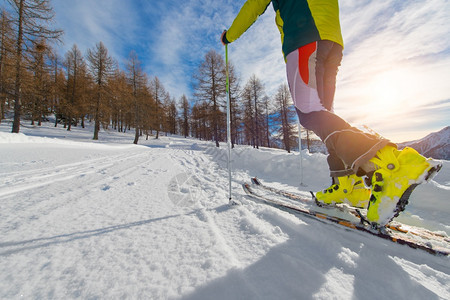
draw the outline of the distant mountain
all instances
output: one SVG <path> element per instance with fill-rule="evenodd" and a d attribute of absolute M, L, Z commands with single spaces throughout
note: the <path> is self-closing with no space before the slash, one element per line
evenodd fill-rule
<path fill-rule="evenodd" d="M 448 126 L 438 132 L 432 133 L 423 138 L 419 140 L 407 142 L 402 143 L 398 144 L 399 148 L 403 148 L 407 146 L 415 149 L 419 152 L 426 157 L 432 157 L 438 159 L 450 160 L 450 126 Z"/>

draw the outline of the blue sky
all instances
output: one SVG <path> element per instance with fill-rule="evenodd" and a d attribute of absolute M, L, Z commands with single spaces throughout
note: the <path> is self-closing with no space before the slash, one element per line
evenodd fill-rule
<path fill-rule="evenodd" d="M 340 4 L 342 29 L 345 45 L 344 58 L 339 72 L 335 102 L 335 112 L 354 125 L 364 124 L 396 142 L 421 138 L 450 124 L 450 2 L 446 0 L 341 0 Z M 192 76 L 207 52 L 213 48 L 220 53 L 225 52 L 218 39 L 223 29 L 228 28 L 245 0 L 126 0 L 51 0 L 56 16 L 55 25 L 65 31 L 64 44 L 59 46 L 61 56 L 76 43 L 83 53 L 101 40 L 113 56 L 123 65 L 132 49 L 136 51 L 147 73 L 151 76 L 158 76 L 169 92 L 178 99 L 182 94 L 192 97 Z M 244 84 L 253 73 L 264 82 L 268 97 L 274 95 L 280 84 L 286 82 L 285 67 L 281 51 L 280 37 L 274 22 L 274 13 L 271 5 L 267 10 L 241 38 L 229 46 L 229 56 Z"/>

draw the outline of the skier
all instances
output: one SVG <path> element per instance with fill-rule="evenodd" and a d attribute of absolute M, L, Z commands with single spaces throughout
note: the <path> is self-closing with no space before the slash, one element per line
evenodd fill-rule
<path fill-rule="evenodd" d="M 286 64 L 287 78 L 291 95 L 301 124 L 306 128 L 316 133 L 326 145 L 329 154 L 328 161 L 332 183 L 330 187 L 316 194 L 318 205 L 325 205 L 345 202 L 356 207 L 368 207 L 367 218 L 375 227 L 383 226 L 404 209 L 408 199 L 414 187 L 439 170 L 440 166 L 437 162 L 422 156 L 412 148 L 406 148 L 400 151 L 395 144 L 384 138 L 365 133 L 351 126 L 333 112 L 333 105 L 337 72 L 342 59 L 343 43 L 340 26 L 338 0 L 248 0 L 244 4 L 229 29 L 222 33 L 221 40 L 224 45 L 236 40 L 263 14 L 271 2 L 276 13 L 275 22 L 281 34 L 282 49 Z M 362 176 L 367 176 L 366 182 L 371 189 L 366 188 Z"/>

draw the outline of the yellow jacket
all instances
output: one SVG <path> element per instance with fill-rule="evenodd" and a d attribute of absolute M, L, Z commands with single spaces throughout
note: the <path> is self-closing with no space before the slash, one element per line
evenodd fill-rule
<path fill-rule="evenodd" d="M 271 2 L 276 13 L 276 23 L 281 35 L 283 52 L 285 56 L 302 46 L 318 40 L 330 40 L 343 46 L 343 42 L 339 19 L 339 9 L 338 0 L 247 0 L 236 17 L 226 34 L 226 38 L 230 43 L 237 39 L 256 21 L 258 17 L 264 13 Z"/>

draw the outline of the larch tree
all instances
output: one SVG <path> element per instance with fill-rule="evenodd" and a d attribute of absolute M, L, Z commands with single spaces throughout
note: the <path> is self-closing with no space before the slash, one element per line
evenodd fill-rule
<path fill-rule="evenodd" d="M 286 84 L 282 84 L 279 88 L 275 97 L 275 101 L 276 105 L 278 111 L 276 120 L 279 124 L 279 133 L 285 149 L 290 153 L 292 148 L 295 143 L 296 121 L 296 114 L 292 107 L 292 102 L 289 90 Z"/>
<path fill-rule="evenodd" d="M 190 104 L 187 97 L 183 94 L 181 97 L 180 101 L 181 109 L 181 126 L 182 136 L 183 134 L 185 138 L 189 135 L 190 126 L 189 125 L 190 114 L 191 110 L 190 109 Z"/>
<path fill-rule="evenodd" d="M 87 67 L 82 54 L 75 43 L 65 56 L 65 65 L 67 74 L 66 95 L 66 120 L 68 120 L 68 125 L 67 129 L 69 132 L 74 118 L 76 124 L 78 117 L 83 118 L 84 112 L 84 103 L 86 91 L 86 87 Z"/>
<path fill-rule="evenodd" d="M 7 107 L 7 101 L 8 96 L 11 92 L 11 88 L 12 84 L 11 79 L 13 76 L 12 64 L 13 61 L 12 52 L 14 41 L 12 37 L 13 33 L 12 22 L 10 17 L 6 11 L 3 8 L 0 13 L 0 121 L 5 118 L 5 114 Z"/>
<path fill-rule="evenodd" d="M 154 108 L 151 115 L 153 122 L 152 128 L 156 130 L 156 139 L 160 138 L 159 137 L 159 132 L 161 131 L 164 120 L 164 112 L 163 107 L 164 101 L 167 97 L 167 93 L 163 85 L 156 75 L 150 83 L 150 89 L 151 95 L 154 101 Z"/>
<path fill-rule="evenodd" d="M 141 63 L 138 59 L 136 52 L 132 51 L 130 54 L 127 64 L 128 77 L 128 82 L 131 88 L 131 96 L 133 104 L 134 121 L 135 131 L 135 137 L 133 143 L 137 144 L 139 139 L 140 133 L 141 128 L 142 130 L 142 121 L 143 117 L 141 116 L 142 112 L 143 105 L 143 96 L 147 80 L 146 76 L 142 69 Z"/>
<path fill-rule="evenodd" d="M 271 146 L 270 140 L 271 134 L 271 123 L 270 125 L 272 110 L 273 110 L 271 98 L 267 96 L 264 96 L 261 102 L 262 110 L 262 126 L 263 130 L 262 139 L 261 143 L 262 145 L 270 148 Z"/>
<path fill-rule="evenodd" d="M 113 128 L 119 132 L 126 132 L 127 124 L 130 122 L 132 113 L 133 100 L 131 96 L 133 92 L 128 80 L 127 75 L 124 71 L 118 69 L 114 71 L 114 76 L 110 80 L 110 84 L 111 92 L 113 96 L 111 118 L 112 116 L 112 124 Z"/>
<path fill-rule="evenodd" d="M 200 102 L 206 102 L 210 107 L 210 114 L 213 132 L 213 137 L 217 147 L 219 147 L 219 121 L 221 118 L 221 113 L 220 109 L 221 105 L 221 101 L 223 102 L 225 94 L 225 81 L 226 81 L 224 69 L 225 69 L 225 64 L 222 56 L 212 49 L 206 55 L 197 72 L 194 77 L 197 82 L 195 89 L 195 95 Z"/>
<path fill-rule="evenodd" d="M 191 111 L 190 122 L 190 129 L 192 136 L 196 138 L 197 139 L 201 139 L 201 111 L 199 103 L 195 103 L 192 107 Z"/>
<path fill-rule="evenodd" d="M 161 126 L 162 130 L 165 134 L 166 137 L 170 131 L 169 126 L 169 110 L 171 103 L 171 99 L 172 99 L 169 92 L 167 92 L 164 98 L 162 105 L 162 109 L 160 114 L 161 120 Z"/>
<path fill-rule="evenodd" d="M 52 29 L 48 26 L 54 17 L 54 13 L 49 0 L 6 0 L 11 6 L 14 13 L 12 20 L 13 27 L 16 33 L 15 56 L 15 72 L 16 76 L 15 81 L 14 93 L 13 97 L 15 102 L 14 107 L 14 119 L 12 129 L 12 133 L 18 133 L 20 130 L 21 106 L 21 88 L 23 77 L 24 58 L 34 46 L 43 40 L 58 40 L 63 32 L 59 30 Z"/>
<path fill-rule="evenodd" d="M 171 97 L 168 97 L 165 107 L 166 115 L 166 133 L 175 134 L 177 133 L 178 113 L 177 105 L 176 102 L 175 98 Z"/>
<path fill-rule="evenodd" d="M 93 109 L 94 119 L 95 124 L 94 127 L 94 134 L 93 139 L 98 141 L 98 135 L 100 128 L 100 124 L 105 114 L 107 103 L 107 88 L 108 80 L 112 77 L 115 65 L 112 57 L 108 55 L 108 51 L 102 42 L 99 42 L 94 49 L 88 49 L 87 58 L 89 65 L 89 69 L 95 83 L 95 93 Z"/>
<path fill-rule="evenodd" d="M 264 87 L 262 83 L 256 76 L 257 75 L 252 75 L 245 86 L 243 91 L 244 109 L 244 121 L 246 128 L 247 135 L 247 139 L 255 148 L 259 148 L 262 134 L 261 129 L 264 129 L 261 125 L 261 113 L 263 110 L 260 105 L 265 95 L 264 91 Z"/>
<path fill-rule="evenodd" d="M 231 137 L 232 149 L 237 141 L 237 137 L 239 133 L 241 120 L 241 111 L 239 105 L 241 91 L 240 84 L 240 80 L 237 75 L 233 64 L 230 61 L 229 66 L 229 87 L 230 109 L 230 121 Z"/>
<path fill-rule="evenodd" d="M 211 130 L 210 132 L 209 127 L 208 107 L 208 103 L 204 102 L 197 101 L 192 107 L 191 118 L 191 131 L 194 137 L 201 140 L 207 140 L 211 138 Z"/>
<path fill-rule="evenodd" d="M 41 127 L 43 117 L 47 117 L 50 107 L 51 91 L 52 87 L 50 77 L 50 70 L 51 66 L 47 63 L 49 55 L 51 51 L 45 41 L 46 40 L 41 40 L 39 44 L 35 44 L 32 52 L 31 53 L 31 62 L 29 68 L 32 74 L 32 81 L 29 87 L 30 92 L 28 104 L 28 109 L 31 114 L 31 123 L 33 126 L 36 120 Z"/>
<path fill-rule="evenodd" d="M 49 57 L 51 68 L 51 80 L 52 84 L 51 95 L 51 109 L 55 116 L 55 122 L 54 127 L 57 127 L 59 119 L 62 115 L 63 111 L 62 110 L 62 101 L 64 97 L 64 91 L 66 87 L 66 80 L 63 68 L 61 66 L 61 60 L 59 56 L 56 51 L 52 51 Z"/>

